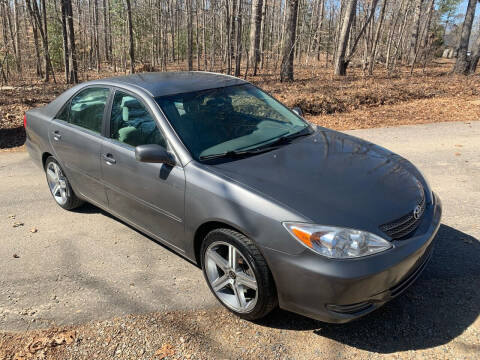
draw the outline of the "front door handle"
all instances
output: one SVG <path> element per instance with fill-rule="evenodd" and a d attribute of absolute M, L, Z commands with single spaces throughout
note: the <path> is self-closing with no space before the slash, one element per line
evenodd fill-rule
<path fill-rule="evenodd" d="M 108 153 L 102 155 L 103 160 L 109 165 L 111 165 L 116 164 L 116 160 L 114 159 L 112 154 Z"/>
<path fill-rule="evenodd" d="M 61 136 L 58 130 L 54 130 L 56 131 L 53 131 L 53 137 L 55 141 L 59 141 L 61 138 Z"/>

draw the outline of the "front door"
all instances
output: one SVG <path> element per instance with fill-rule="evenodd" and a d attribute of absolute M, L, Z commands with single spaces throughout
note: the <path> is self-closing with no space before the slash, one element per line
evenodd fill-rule
<path fill-rule="evenodd" d="M 62 110 L 50 124 L 49 131 L 49 137 L 56 156 L 76 192 L 92 201 L 103 205 L 107 205 L 105 189 L 101 181 L 101 174 L 100 153 L 103 140 L 102 131 L 104 115 L 110 92 L 110 88 L 98 87 L 88 87 L 78 93 L 66 104 Z"/>
<path fill-rule="evenodd" d="M 116 90 L 113 100 L 109 126 L 110 138 L 103 143 L 101 152 L 103 179 L 106 189 L 109 207 L 112 212 L 135 224 L 144 231 L 179 250 L 184 250 L 183 238 L 184 230 L 184 202 L 185 180 L 183 167 L 177 166 L 169 166 L 164 164 L 146 163 L 139 162 L 135 158 L 135 146 L 147 144 L 158 144 L 164 147 L 168 146 L 152 115 L 145 104 L 138 98 L 132 94 Z"/>

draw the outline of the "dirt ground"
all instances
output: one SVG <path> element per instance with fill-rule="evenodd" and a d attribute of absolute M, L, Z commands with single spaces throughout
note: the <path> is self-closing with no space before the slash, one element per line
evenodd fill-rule
<path fill-rule="evenodd" d="M 348 77 L 342 78 L 331 76 L 331 70 L 321 66 L 309 67 L 296 66 L 296 81 L 292 83 L 280 83 L 276 76 L 265 74 L 247 79 L 266 90 L 290 107 L 299 106 L 304 112 L 307 119 L 319 125 L 340 130 L 450 121 L 470 121 L 480 119 L 480 73 L 467 77 L 449 74 L 453 63 L 447 60 L 430 64 L 425 70 L 417 69 L 412 76 L 409 68 L 401 68 L 391 75 L 379 69 L 374 77 L 365 77 L 360 69 L 351 68 Z M 23 127 L 23 114 L 30 108 L 45 105 L 70 86 L 61 83 L 55 84 L 27 78 L 0 88 L 0 149 L 20 150 L 25 140 L 25 133 Z M 85 80 L 118 75 L 106 70 L 100 73 L 92 71 L 82 75 Z"/>

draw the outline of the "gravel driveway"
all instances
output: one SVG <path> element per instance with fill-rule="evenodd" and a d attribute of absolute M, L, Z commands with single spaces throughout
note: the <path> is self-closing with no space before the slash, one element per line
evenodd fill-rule
<path fill-rule="evenodd" d="M 239 320 L 222 309 L 210 294 L 198 268 L 170 251 L 95 207 L 87 206 L 76 212 L 66 212 L 54 204 L 40 170 L 33 165 L 25 152 L 0 153 L 0 358 L 27 351 L 57 358 L 82 358 L 96 355 L 100 358 L 161 358 L 166 354 L 174 358 L 323 358 L 366 357 L 415 358 L 421 356 L 439 358 L 480 358 L 480 121 L 468 123 L 457 122 L 350 131 L 354 135 L 382 145 L 408 158 L 424 172 L 443 202 L 444 216 L 433 258 L 422 276 L 403 295 L 367 317 L 347 325 L 329 325 L 278 310 L 262 322 L 255 324 Z M 39 349 L 30 349 L 36 339 L 41 339 Z"/>

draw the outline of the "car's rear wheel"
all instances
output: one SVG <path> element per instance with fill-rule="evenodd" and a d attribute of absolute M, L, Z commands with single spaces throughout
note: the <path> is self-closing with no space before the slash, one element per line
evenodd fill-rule
<path fill-rule="evenodd" d="M 250 320 L 260 319 L 268 314 L 277 304 L 276 290 L 271 273 L 261 253 L 252 241 L 245 236 L 231 229 L 217 229 L 210 232 L 206 237 L 201 249 L 203 273 L 212 292 L 225 307 L 240 317 Z"/>
<path fill-rule="evenodd" d="M 51 193 L 54 199 L 58 205 L 67 210 L 71 210 L 80 206 L 83 204 L 83 201 L 78 198 L 73 191 L 70 184 L 59 163 L 51 156 L 46 159 L 45 166 L 45 171 L 48 185 Z"/>

